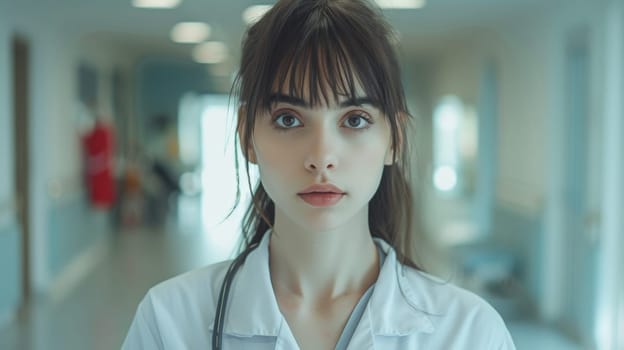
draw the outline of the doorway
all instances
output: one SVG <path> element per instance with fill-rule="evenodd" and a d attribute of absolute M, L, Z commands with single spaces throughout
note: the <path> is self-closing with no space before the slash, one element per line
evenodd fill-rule
<path fill-rule="evenodd" d="M 13 87 L 14 125 L 14 175 L 17 209 L 17 218 L 21 233 L 22 281 L 22 299 L 24 303 L 29 298 L 31 290 L 30 281 L 30 256 L 29 252 L 30 240 L 30 234 L 29 219 L 30 215 L 29 190 L 29 79 L 29 44 L 24 38 L 17 36 L 13 38 L 12 47 Z"/>

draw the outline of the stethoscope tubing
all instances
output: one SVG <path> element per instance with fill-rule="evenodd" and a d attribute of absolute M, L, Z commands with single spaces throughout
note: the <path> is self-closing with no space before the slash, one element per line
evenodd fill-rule
<path fill-rule="evenodd" d="M 221 350 L 222 348 L 223 329 L 225 320 L 227 303 L 232 282 L 237 271 L 244 262 L 248 254 L 255 249 L 259 245 L 256 243 L 251 245 L 237 257 L 234 260 L 230 265 L 227 271 L 221 286 L 214 319 L 212 338 L 212 350 Z"/>

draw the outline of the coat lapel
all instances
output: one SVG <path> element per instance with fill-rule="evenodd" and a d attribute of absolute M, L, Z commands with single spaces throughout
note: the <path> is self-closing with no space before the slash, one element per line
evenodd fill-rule
<path fill-rule="evenodd" d="M 375 349 L 375 342 L 374 335 L 372 329 L 371 314 L 370 307 L 367 307 L 362 316 L 347 347 L 347 350 L 371 350 Z"/>
<path fill-rule="evenodd" d="M 376 242 L 386 254 L 386 258 L 380 272 L 368 305 L 362 317 L 348 346 L 348 350 L 363 349 L 376 349 L 376 336 L 404 336 L 418 332 L 429 333 L 434 332 L 434 325 L 430 318 L 431 312 L 418 307 L 418 303 L 413 299 L 414 293 L 410 288 L 404 274 L 403 267 L 397 260 L 394 250 L 384 241 L 376 238 Z"/>

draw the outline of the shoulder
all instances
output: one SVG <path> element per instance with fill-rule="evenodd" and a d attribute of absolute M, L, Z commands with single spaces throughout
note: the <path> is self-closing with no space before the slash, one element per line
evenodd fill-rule
<path fill-rule="evenodd" d="M 454 308 L 467 309 L 481 309 L 479 308 L 491 309 L 488 303 L 479 296 L 448 281 L 443 280 L 431 274 L 405 266 L 400 266 L 401 271 L 402 281 L 408 294 L 413 294 L 413 299 L 417 302 L 418 306 L 433 314 L 443 314 L 451 312 Z M 418 295 L 414 294 L 418 290 Z"/>
<path fill-rule="evenodd" d="M 182 274 L 160 283 L 150 289 L 140 303 L 123 345 L 122 349 L 198 348 L 208 348 L 208 340 L 205 336 L 206 330 L 212 325 L 221 283 L 228 268 L 230 261 L 225 261 Z"/>
<path fill-rule="evenodd" d="M 220 287 L 231 261 L 224 261 L 184 273 L 164 281 L 156 285 L 150 289 L 144 299 L 143 303 L 148 302 L 154 310 L 155 315 L 163 314 L 172 315 L 178 314 L 183 314 L 197 310 L 214 310 L 219 295 Z"/>
<path fill-rule="evenodd" d="M 504 321 L 497 311 L 486 301 L 474 293 L 427 273 L 405 266 L 401 266 L 400 278 L 403 292 L 414 308 L 427 314 L 437 332 L 450 331 L 465 335 L 470 335 L 471 340 L 481 344 L 488 344 L 488 348 L 496 348 L 500 347 L 504 349 L 513 348 L 513 343 Z"/>

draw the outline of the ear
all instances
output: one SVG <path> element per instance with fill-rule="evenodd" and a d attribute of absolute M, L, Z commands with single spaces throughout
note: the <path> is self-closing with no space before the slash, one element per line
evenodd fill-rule
<path fill-rule="evenodd" d="M 239 145 L 247 161 L 253 164 L 257 164 L 257 161 L 254 149 L 253 148 L 253 142 L 250 143 L 249 147 L 245 148 L 244 141 L 246 137 L 245 128 L 247 120 L 246 110 L 244 106 L 240 106 L 238 111 L 237 122 L 237 133 L 239 141 Z"/>

